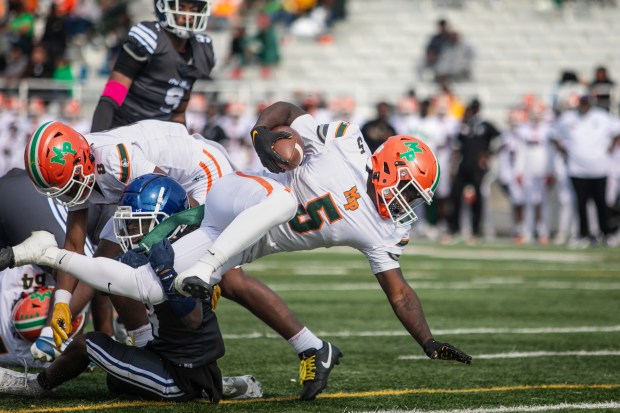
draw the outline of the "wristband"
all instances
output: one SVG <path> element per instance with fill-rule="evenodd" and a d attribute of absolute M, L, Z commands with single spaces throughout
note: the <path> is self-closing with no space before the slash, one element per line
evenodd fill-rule
<path fill-rule="evenodd" d="M 68 305 L 70 302 L 72 297 L 72 293 L 66 290 L 62 289 L 59 289 L 54 291 L 54 302 L 57 303 L 64 303 Z"/>

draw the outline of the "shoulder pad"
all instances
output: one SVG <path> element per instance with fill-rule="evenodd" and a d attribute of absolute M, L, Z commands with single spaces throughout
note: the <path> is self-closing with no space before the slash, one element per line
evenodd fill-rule
<path fill-rule="evenodd" d="M 157 48 L 160 29 L 159 25 L 153 22 L 142 22 L 133 26 L 128 33 L 124 46 L 125 50 L 134 57 L 137 57 L 137 60 L 142 60 L 148 56 L 153 54 Z"/>

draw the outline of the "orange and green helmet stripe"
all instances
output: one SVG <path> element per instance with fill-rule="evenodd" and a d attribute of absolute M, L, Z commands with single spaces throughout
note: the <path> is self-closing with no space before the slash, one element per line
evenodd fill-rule
<path fill-rule="evenodd" d="M 26 163 L 25 167 L 28 173 L 36 185 L 42 188 L 50 188 L 50 186 L 43 177 L 40 167 L 39 156 L 41 148 L 41 138 L 45 130 L 55 122 L 51 121 L 43 124 L 34 132 L 29 141 L 25 159 Z"/>

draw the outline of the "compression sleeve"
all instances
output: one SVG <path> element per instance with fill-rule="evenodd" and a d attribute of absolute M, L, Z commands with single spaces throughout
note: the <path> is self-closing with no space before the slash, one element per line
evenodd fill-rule
<path fill-rule="evenodd" d="M 98 132 L 109 129 L 112 127 L 114 115 L 119 106 L 115 101 L 108 97 L 102 96 L 99 101 L 93 115 L 93 119 L 91 127 L 91 133 Z"/>

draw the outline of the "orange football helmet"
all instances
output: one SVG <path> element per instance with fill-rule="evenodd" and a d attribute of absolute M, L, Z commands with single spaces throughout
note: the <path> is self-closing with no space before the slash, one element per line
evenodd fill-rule
<path fill-rule="evenodd" d="M 404 226 L 409 225 L 418 219 L 413 209 L 425 202 L 430 205 L 432 198 L 440 179 L 440 167 L 434 154 L 426 144 L 417 138 L 407 136 L 397 135 L 389 138 L 379 147 L 371 157 L 372 169 L 371 179 L 374 186 L 378 211 L 381 217 L 392 220 L 396 226 Z"/>
<path fill-rule="evenodd" d="M 36 189 L 41 193 L 68 207 L 84 203 L 90 195 L 95 182 L 95 159 L 90 150 L 89 144 L 83 136 L 68 126 L 58 121 L 44 123 L 32 134 L 27 143 L 24 154 L 25 168 Z"/>

